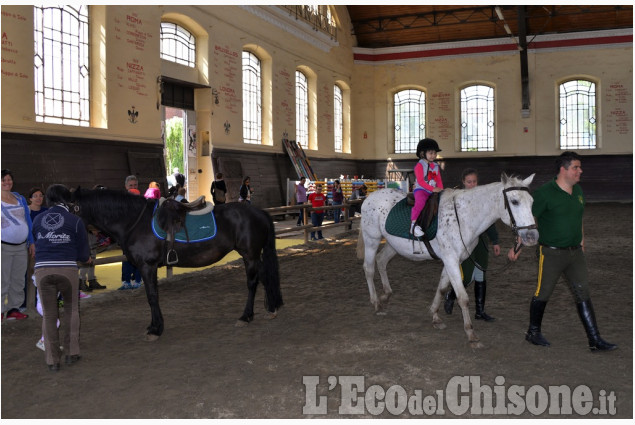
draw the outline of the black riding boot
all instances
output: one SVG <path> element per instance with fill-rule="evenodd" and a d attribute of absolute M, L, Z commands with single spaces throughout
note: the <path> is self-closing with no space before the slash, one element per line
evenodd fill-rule
<path fill-rule="evenodd" d="M 86 283 L 86 280 L 82 279 L 79 279 L 79 290 L 86 292 L 91 292 L 93 288 L 89 288 Z"/>
<path fill-rule="evenodd" d="M 533 297 L 530 306 L 530 324 L 525 339 L 535 345 L 546 346 L 550 346 L 550 343 L 541 335 L 541 324 L 547 302 L 538 300 L 536 297 Z"/>
<path fill-rule="evenodd" d="M 484 310 L 484 306 L 486 295 L 486 282 L 485 280 L 481 282 L 475 280 L 474 294 L 475 292 L 475 311 L 476 309 L 475 318 L 476 320 L 493 321 L 497 320 L 493 317 L 488 315 Z"/>
<path fill-rule="evenodd" d="M 96 278 L 92 279 L 89 279 L 88 284 L 88 288 L 89 286 L 90 290 L 101 289 L 106 289 L 106 286 L 102 285 L 98 282 Z"/>
<path fill-rule="evenodd" d="M 454 303 L 456 299 L 456 294 L 452 287 L 445 295 L 444 309 L 447 314 L 452 314 Z"/>
<path fill-rule="evenodd" d="M 591 301 L 589 300 L 577 304 L 578 313 L 586 331 L 589 343 L 589 346 L 592 351 L 596 350 L 601 351 L 608 351 L 616 349 L 617 345 L 606 342 L 600 337 L 595 318 L 594 311 Z"/>

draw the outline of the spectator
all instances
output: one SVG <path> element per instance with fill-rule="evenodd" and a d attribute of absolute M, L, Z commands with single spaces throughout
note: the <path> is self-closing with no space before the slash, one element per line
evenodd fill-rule
<path fill-rule="evenodd" d="M 362 201 L 366 198 L 367 194 L 367 186 L 363 183 L 358 189 L 354 189 L 349 199 L 350 201 L 357 200 L 362 200 Z M 350 206 L 349 216 L 352 217 L 354 216 L 356 212 L 361 213 L 361 203 L 359 204 L 355 204 Z"/>
<path fill-rule="evenodd" d="M 342 205 L 343 201 L 343 193 L 339 179 L 334 181 L 332 192 L 332 205 Z M 339 223 L 340 219 L 341 209 L 333 209 L 334 219 L 334 223 Z"/>
<path fill-rule="evenodd" d="M 216 175 L 216 180 L 212 182 L 210 191 L 212 196 L 213 202 L 216 205 L 224 204 L 226 201 L 226 197 L 227 189 L 225 181 L 223 179 L 223 174 L 219 172 Z"/>
<path fill-rule="evenodd" d="M 160 188 L 158 183 L 154 181 L 152 181 L 149 185 L 149 186 L 144 195 L 145 199 L 160 199 L 161 195 Z"/>
<path fill-rule="evenodd" d="M 10 170 L 6 169 L 1 172 L 2 176 L 1 191 L 1 224 L 2 228 L 1 237 L 2 241 L 1 248 L 1 285 L 2 319 L 13 320 L 25 319 L 29 316 L 22 313 L 18 310 L 25 300 L 25 278 L 28 266 L 28 258 L 35 255 L 35 247 L 33 243 L 32 224 L 29 207 L 25 198 L 16 192 L 12 192 L 13 184 L 13 175 Z"/>
<path fill-rule="evenodd" d="M 322 193 L 322 185 L 317 183 L 315 192 L 310 194 L 307 201 L 311 204 L 312 208 L 316 208 L 324 206 L 326 203 L 327 196 Z M 324 210 L 316 210 L 311 212 L 311 219 L 313 227 L 321 227 L 324 217 Z M 316 240 L 314 228 L 311 232 L 311 241 L 323 239 L 321 230 L 317 231 L 317 238 Z"/>
<path fill-rule="evenodd" d="M 141 273 L 135 266 L 128 261 L 122 261 L 122 286 L 117 290 L 138 289 L 141 285 Z M 138 188 L 138 180 L 135 175 L 131 175 L 125 178 L 125 187 L 127 191 L 136 195 L 140 195 Z M 134 278 L 134 283 L 131 282 Z"/>
<path fill-rule="evenodd" d="M 91 262 L 81 264 L 79 270 L 79 286 L 80 290 L 87 292 L 100 289 L 106 289 L 107 287 L 98 283 L 95 273 L 95 266 L 94 261 L 95 261 L 99 244 L 100 233 L 98 229 L 91 225 L 88 225 L 87 240 L 88 240 Z"/>
<path fill-rule="evenodd" d="M 175 200 L 180 202 L 183 203 L 187 203 L 188 201 L 185 197 L 186 193 L 186 189 L 184 187 L 180 187 L 178 190 L 177 195 L 175 198 Z"/>
<path fill-rule="evenodd" d="M 35 187 L 30 190 L 28 198 L 29 209 L 30 211 L 31 220 L 34 220 L 37 215 L 47 210 L 47 207 L 43 206 L 44 202 L 44 195 L 43 190 L 37 187 Z"/>
<path fill-rule="evenodd" d="M 243 182 L 240 188 L 239 195 L 239 200 L 240 202 L 244 202 L 251 203 L 251 197 L 254 191 L 250 186 L 250 178 L 251 177 L 247 176 L 243 179 Z"/>
<path fill-rule="evenodd" d="M 50 209 L 37 217 L 33 225 L 32 233 L 35 239 L 36 248 L 35 277 L 43 311 L 43 319 L 42 328 L 45 346 L 45 359 L 50 371 L 59 371 L 61 354 L 59 333 L 56 324 L 59 317 L 58 306 L 58 291 L 63 295 L 65 313 L 63 317 L 65 331 L 64 346 L 68 351 L 64 361 L 69 365 L 80 360 L 79 334 L 80 330 L 79 297 L 77 261 L 86 262 L 91 261 L 85 225 L 79 217 L 69 212 L 67 205 L 70 201 L 70 191 L 64 185 L 54 184 L 46 190 L 46 199 Z"/>
<path fill-rule="evenodd" d="M 307 202 L 307 193 L 305 185 L 306 181 L 306 177 L 301 177 L 299 183 L 295 185 L 295 196 L 297 205 L 301 205 Z M 301 207 L 299 214 L 297 222 L 297 226 L 300 226 L 304 224 L 304 213 L 305 209 Z"/>

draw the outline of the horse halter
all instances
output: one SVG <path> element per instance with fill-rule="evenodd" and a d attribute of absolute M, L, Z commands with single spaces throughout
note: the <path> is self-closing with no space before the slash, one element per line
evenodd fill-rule
<path fill-rule="evenodd" d="M 505 208 L 509 214 L 510 218 L 512 232 L 518 237 L 518 231 L 526 229 L 529 230 L 537 229 L 537 225 L 535 223 L 530 225 L 524 226 L 517 226 L 513 213 L 510 206 L 508 197 L 507 193 L 514 190 L 520 190 L 525 191 L 529 193 L 529 189 L 527 187 L 519 186 L 513 186 L 507 188 L 503 190 L 503 195 Z"/>
<path fill-rule="evenodd" d="M 513 213 L 510 206 L 507 193 L 516 190 L 522 190 L 529 193 L 529 189 L 527 187 L 519 186 L 514 186 L 503 189 L 504 206 L 510 217 L 511 228 L 515 236 L 519 236 L 518 232 L 519 230 L 528 229 L 528 230 L 537 229 L 537 225 L 535 223 L 527 226 L 517 226 Z M 459 235 L 465 249 L 468 253 L 468 258 L 471 260 L 475 267 L 484 272 L 489 271 L 476 262 L 476 261 L 468 250 L 462 236 L 460 222 L 455 200 L 453 198 L 453 204 L 459 230 Z M 517 253 L 523 245 L 519 238 L 519 243 L 515 245 L 514 252 Z M 512 263 L 508 260 L 506 265 L 501 268 L 503 270 Z"/>

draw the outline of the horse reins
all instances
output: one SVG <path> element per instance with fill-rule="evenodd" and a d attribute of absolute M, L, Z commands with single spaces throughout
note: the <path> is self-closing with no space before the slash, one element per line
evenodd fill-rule
<path fill-rule="evenodd" d="M 144 206 L 136 220 L 124 233 L 124 239 L 125 237 L 124 243 L 126 239 L 127 241 L 127 236 L 131 233 L 141 220 L 147 208 L 147 202 L 144 202 Z M 80 206 L 77 204 L 73 204 L 73 210 L 76 215 L 80 215 Z"/>
<path fill-rule="evenodd" d="M 525 229 L 531 230 L 537 228 L 536 224 L 524 226 L 518 226 L 515 219 L 508 200 L 507 193 L 514 190 L 522 190 L 528 192 L 530 191 L 527 187 L 517 186 L 512 186 L 502 190 L 504 201 L 504 206 L 510 217 L 511 227 L 513 234 L 517 237 L 519 236 L 518 231 Z M 462 243 L 465 249 L 468 253 L 468 257 L 474 265 L 475 267 L 484 272 L 493 270 L 496 271 L 499 269 L 485 269 L 472 257 L 472 253 L 470 253 L 463 239 L 461 231 L 461 227 L 455 200 L 456 197 L 453 197 L 453 205 L 459 230 L 459 235 Z M 523 246 L 522 241 L 518 241 L 514 247 L 514 253 L 517 253 Z M 512 262 L 508 259 L 506 264 L 499 268 L 501 271 L 507 268 Z"/>

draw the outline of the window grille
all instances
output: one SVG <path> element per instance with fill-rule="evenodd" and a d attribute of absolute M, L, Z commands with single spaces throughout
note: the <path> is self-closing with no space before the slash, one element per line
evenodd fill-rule
<path fill-rule="evenodd" d="M 461 90 L 461 127 L 460 131 L 461 135 L 461 151 L 494 151 L 495 132 L 494 105 L 494 88 L 484 85 L 472 85 Z"/>
<path fill-rule="evenodd" d="M 425 92 L 417 90 L 403 90 L 394 94 L 394 115 L 395 153 L 415 153 L 419 141 L 426 137 L 426 114 L 425 112 L 426 100 Z"/>
<path fill-rule="evenodd" d="M 34 6 L 34 75 L 35 109 L 36 121 L 49 123 L 80 126 L 89 126 L 90 122 L 89 50 L 88 6 L 58 6 L 54 7 Z"/>
<path fill-rule="evenodd" d="M 343 100 L 342 91 L 339 86 L 335 85 L 334 88 L 334 148 L 335 152 L 343 152 Z"/>
<path fill-rule="evenodd" d="M 243 138 L 245 143 L 256 144 L 261 144 L 262 126 L 262 101 L 261 78 L 261 63 L 257 56 L 252 53 L 247 51 L 242 51 L 242 61 L 243 85 L 242 89 L 243 99 Z"/>
<path fill-rule="evenodd" d="M 304 148 L 308 148 L 308 130 L 309 126 L 308 103 L 308 80 L 305 74 L 300 71 L 296 71 L 296 142 Z"/>
<path fill-rule="evenodd" d="M 160 32 L 160 58 L 190 67 L 195 67 L 196 57 L 196 40 L 193 34 L 186 29 L 176 24 L 167 22 L 162 22 Z"/>
<path fill-rule="evenodd" d="M 597 128 L 596 105 L 596 88 L 595 83 L 585 80 L 572 80 L 561 84 L 559 88 L 560 96 L 560 149 L 596 149 Z"/>

